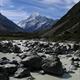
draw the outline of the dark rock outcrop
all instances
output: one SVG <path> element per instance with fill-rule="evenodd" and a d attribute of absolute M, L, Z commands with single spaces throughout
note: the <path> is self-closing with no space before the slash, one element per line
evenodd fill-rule
<path fill-rule="evenodd" d="M 7 57 L 2 57 L 0 60 L 0 65 L 3 65 L 9 63 L 9 59 L 5 58 Z"/>
<path fill-rule="evenodd" d="M 51 59 L 47 59 L 43 60 L 43 62 L 42 69 L 43 69 L 45 73 L 52 74 L 57 76 L 61 76 L 65 73 L 64 72 L 61 61 L 60 60 L 57 56 L 56 58 Z"/>
<path fill-rule="evenodd" d="M 16 53 L 21 53 L 22 52 L 20 48 L 21 47 L 19 47 L 16 45 L 14 45 L 14 47 L 13 52 Z"/>
<path fill-rule="evenodd" d="M 7 53 L 13 53 L 11 52 L 17 53 L 21 53 L 22 52 L 20 48 L 16 45 L 12 45 L 14 44 L 11 42 L 7 42 L 9 43 L 0 43 L 0 52 Z"/>
<path fill-rule="evenodd" d="M 26 67 L 27 67 L 32 71 L 36 70 L 40 70 L 41 69 L 42 59 L 42 58 L 35 55 L 31 56 L 30 56 L 23 59 L 21 63 Z"/>
<path fill-rule="evenodd" d="M 0 80 L 9 80 L 9 76 L 6 70 L 2 67 L 1 66 L 0 64 Z"/>
<path fill-rule="evenodd" d="M 9 76 L 15 75 L 14 74 L 17 70 L 17 66 L 14 64 L 5 64 L 3 68 L 5 69 Z"/>

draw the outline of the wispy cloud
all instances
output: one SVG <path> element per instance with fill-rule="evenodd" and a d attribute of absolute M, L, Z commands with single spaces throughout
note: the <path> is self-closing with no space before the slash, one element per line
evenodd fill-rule
<path fill-rule="evenodd" d="M 80 1 L 80 0 L 73 0 L 74 3 L 76 3 Z"/>
<path fill-rule="evenodd" d="M 11 2 L 11 0 L 0 0 L 0 6 L 4 6 L 10 4 Z"/>
<path fill-rule="evenodd" d="M 80 0 L 38 0 L 40 3 L 51 6 L 52 7 L 54 6 L 52 5 L 57 5 L 58 7 L 62 7 L 61 6 L 65 8 L 70 8 L 75 4 L 80 1 Z"/>
<path fill-rule="evenodd" d="M 24 19 L 32 13 L 37 12 L 38 12 L 42 15 L 46 16 L 50 16 L 49 17 L 54 19 L 62 17 L 69 9 L 79 1 L 80 1 L 80 0 L 0 0 L 0 10 L 3 15 L 7 16 L 7 17 L 15 22 L 17 22 L 23 19 Z"/>
<path fill-rule="evenodd" d="M 20 20 L 25 19 L 30 15 L 26 12 L 21 10 L 1 10 L 1 13 L 6 16 L 10 19 L 11 19 L 16 23 L 18 23 Z"/>
<path fill-rule="evenodd" d="M 76 3 L 80 1 L 80 0 L 37 0 L 40 2 L 47 4 L 56 4 L 54 3 L 63 4 L 67 4 Z"/>

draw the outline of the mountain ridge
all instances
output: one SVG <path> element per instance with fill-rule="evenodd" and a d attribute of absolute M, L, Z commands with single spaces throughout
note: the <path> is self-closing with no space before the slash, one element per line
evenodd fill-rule
<path fill-rule="evenodd" d="M 80 40 L 80 1 L 70 9 L 55 25 L 53 25 L 53 28 L 41 36 L 42 37 L 43 37 L 55 40 Z"/>
<path fill-rule="evenodd" d="M 5 32 L 23 32 L 24 30 L 18 26 L 13 22 L 6 17 L 0 13 L 0 32 L 4 33 Z"/>
<path fill-rule="evenodd" d="M 24 27 L 22 28 L 26 30 L 26 32 L 36 32 L 48 29 L 50 29 L 54 23 L 55 24 L 57 21 L 58 20 L 54 20 L 50 18 L 44 17 L 46 16 L 42 16 L 39 14 L 32 14 L 32 15 L 27 18 L 28 19 L 23 20 L 18 23 L 19 26 Z"/>

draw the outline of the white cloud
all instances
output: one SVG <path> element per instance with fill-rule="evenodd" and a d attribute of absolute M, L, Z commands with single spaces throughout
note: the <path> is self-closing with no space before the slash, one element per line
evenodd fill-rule
<path fill-rule="evenodd" d="M 60 0 L 40 0 L 42 1 L 38 1 L 46 4 L 48 4 L 59 3 L 60 3 Z"/>
<path fill-rule="evenodd" d="M 56 14 L 53 14 L 52 12 L 52 16 L 54 15 L 57 16 L 55 15 L 60 16 L 60 13 L 62 17 L 63 14 L 61 14 L 65 12 L 63 11 L 68 11 L 73 5 L 79 1 L 80 1 L 80 0 L 30 0 L 28 3 L 27 0 L 21 0 L 19 1 L 24 1 L 26 3 L 26 7 L 25 8 L 24 4 L 20 5 L 21 6 L 18 5 L 16 6 L 17 3 L 14 3 L 14 0 L 0 0 L 0 6 L 3 6 L 1 7 L 0 8 L 1 8 L 0 11 L 3 15 L 8 17 L 10 19 L 17 23 L 19 21 L 25 19 L 29 16 L 29 12 L 30 14 L 33 10 L 34 11 L 42 12 L 42 14 L 48 14 L 50 17 L 51 15 L 52 10 L 54 12 L 56 12 Z M 32 8 L 31 10 L 31 7 L 35 7 L 37 9 Z M 14 10 L 9 10 L 11 9 L 16 9 Z M 18 1 L 20 0 L 15 0 Z M 38 8 L 41 7 L 40 9 Z M 48 9 L 45 9 L 46 8 Z"/>
<path fill-rule="evenodd" d="M 10 4 L 11 2 L 11 0 L 0 0 L 0 6 L 4 6 Z"/>
<path fill-rule="evenodd" d="M 1 10 L 1 12 L 4 16 L 8 16 L 6 17 L 8 18 L 15 22 L 16 23 L 17 23 L 22 20 L 27 18 L 29 14 L 27 12 L 19 10 Z"/>
<path fill-rule="evenodd" d="M 80 1 L 80 0 L 39 0 L 39 2 L 43 2 L 43 3 L 47 4 L 60 3 L 65 3 L 63 4 L 67 3 L 66 4 L 74 3 L 72 2 L 76 3 Z"/>
<path fill-rule="evenodd" d="M 80 0 L 73 0 L 75 4 L 76 3 L 80 1 Z"/>
<path fill-rule="evenodd" d="M 59 8 L 62 4 L 64 8 L 70 8 L 75 4 L 80 1 L 80 0 L 39 0 L 40 3 L 48 5 L 53 7 L 53 5 L 57 5 Z M 59 5 L 60 5 L 60 6 L 59 7 Z"/>

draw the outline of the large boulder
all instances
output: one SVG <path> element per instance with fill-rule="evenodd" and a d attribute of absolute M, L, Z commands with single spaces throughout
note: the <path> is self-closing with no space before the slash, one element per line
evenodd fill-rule
<path fill-rule="evenodd" d="M 21 48 L 16 45 L 14 45 L 14 47 L 13 52 L 16 53 L 22 53 L 21 49 L 19 49 Z"/>
<path fill-rule="evenodd" d="M 52 74 L 58 76 L 62 76 L 64 72 L 61 61 L 60 60 L 57 56 L 56 58 L 55 58 L 51 60 L 52 59 L 47 59 L 43 60 L 43 62 L 42 69 L 43 69 L 45 73 Z"/>
<path fill-rule="evenodd" d="M 2 73 L 0 73 L 0 80 L 9 80 L 9 76 L 6 75 Z"/>
<path fill-rule="evenodd" d="M 0 65 L 0 80 L 9 80 L 9 76 L 5 69 Z"/>
<path fill-rule="evenodd" d="M 9 59 L 5 58 L 7 57 L 2 57 L 0 60 L 0 64 L 3 65 L 9 63 Z"/>
<path fill-rule="evenodd" d="M 80 57 L 80 50 L 76 50 L 74 53 L 75 56 Z"/>
<path fill-rule="evenodd" d="M 78 57 L 73 57 L 71 60 L 71 65 L 75 66 L 76 68 L 79 67 L 80 58 Z"/>
<path fill-rule="evenodd" d="M 31 70 L 33 71 L 34 70 L 40 70 L 41 69 L 42 59 L 41 57 L 33 55 L 34 56 L 29 56 L 23 59 L 21 63 L 26 67 L 27 67 Z"/>
<path fill-rule="evenodd" d="M 3 68 L 5 69 L 9 76 L 15 75 L 14 74 L 17 70 L 17 66 L 14 64 L 5 64 Z"/>
<path fill-rule="evenodd" d="M 1 68 L 7 72 L 10 77 L 12 75 L 16 72 L 17 68 L 17 64 L 14 62 L 15 63 L 11 62 L 10 63 L 10 59 L 9 61 L 6 57 L 2 57 L 4 58 L 1 58 L 0 63 L 1 66 L 0 67 L 3 67 Z"/>
<path fill-rule="evenodd" d="M 62 45 L 62 46 L 55 47 L 55 50 L 54 51 L 57 55 L 62 54 L 67 54 L 67 47 Z"/>
<path fill-rule="evenodd" d="M 22 52 L 20 48 L 21 47 L 16 46 L 18 45 L 13 45 L 13 43 L 11 42 L 7 42 L 3 43 L 0 43 L 0 52 L 7 53 L 13 53 L 11 52 L 17 53 L 21 53 Z"/>
<path fill-rule="evenodd" d="M 6 71 L 6 74 L 7 72 L 9 76 L 11 76 L 16 72 L 17 68 L 18 67 L 14 64 L 6 63 L 4 64 L 0 64 L 0 68 L 3 68 L 1 69 Z"/>
<path fill-rule="evenodd" d="M 18 68 L 18 69 L 15 73 L 14 77 L 17 78 L 23 78 L 31 76 L 30 71 L 26 68 Z"/>
<path fill-rule="evenodd" d="M 19 62 L 17 60 L 13 60 L 8 63 L 13 64 L 17 66 L 19 65 Z"/>
<path fill-rule="evenodd" d="M 80 49 L 80 45 L 78 44 L 74 44 L 73 47 L 74 52 L 75 51 L 79 49 Z"/>
<path fill-rule="evenodd" d="M 49 44 L 47 43 L 41 43 L 38 45 L 42 48 L 48 48 L 49 46 Z"/>
<path fill-rule="evenodd" d="M 13 50 L 13 46 L 12 42 L 7 42 L 9 43 L 0 43 L 0 49 L 1 47 L 0 52 L 7 53 L 11 53 Z"/>

